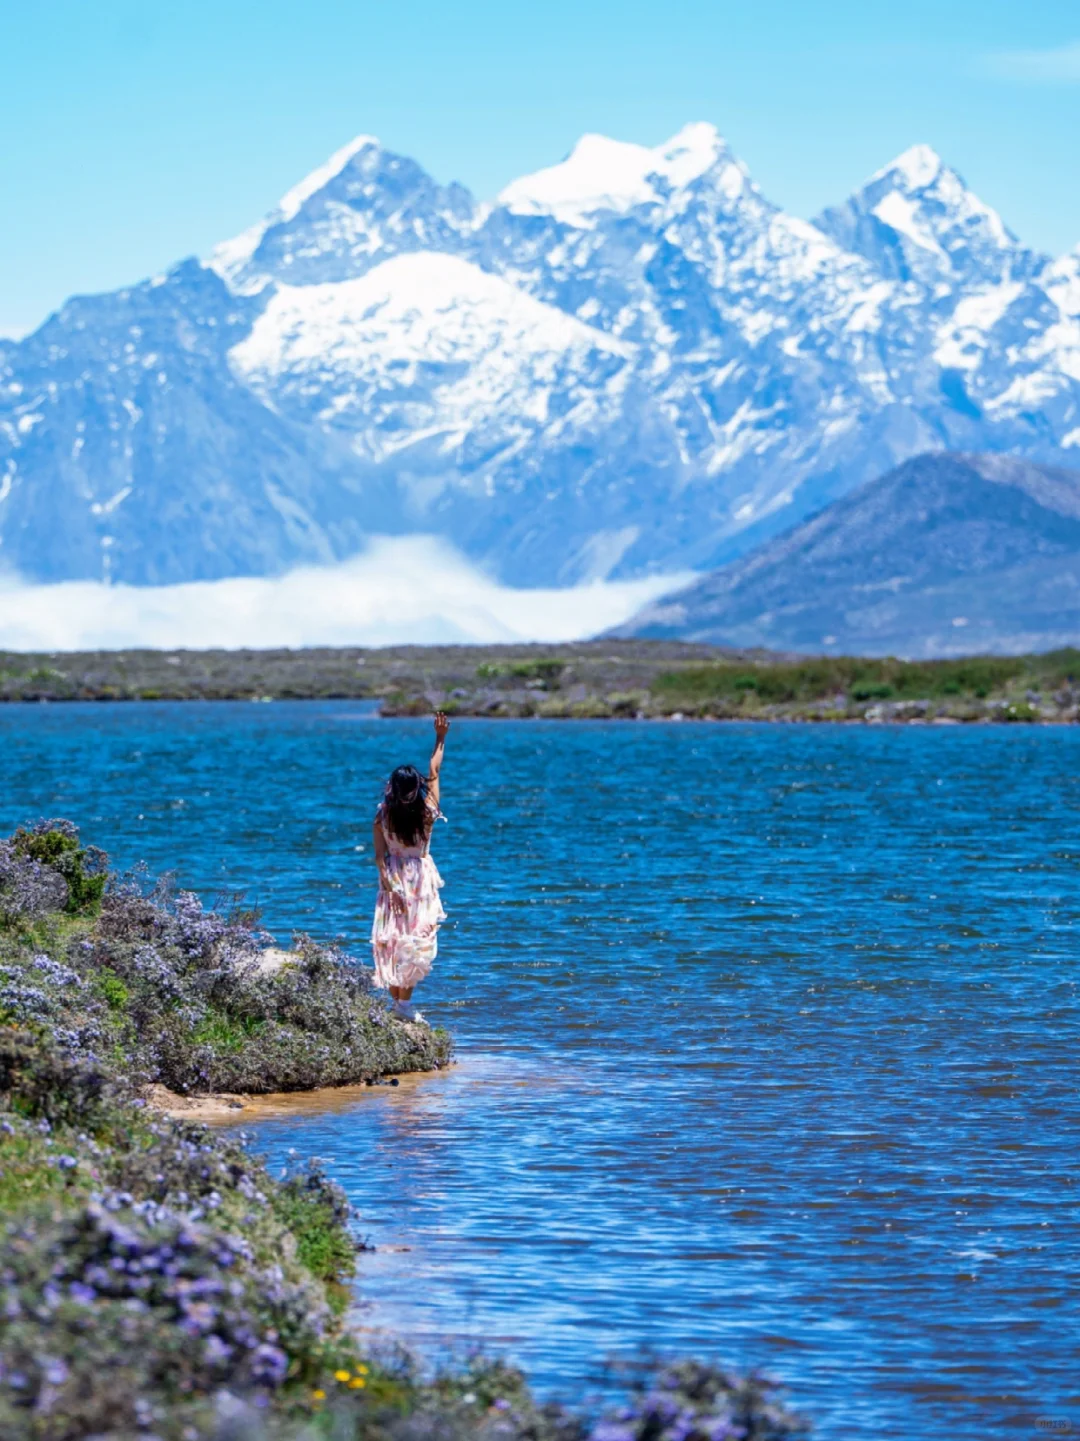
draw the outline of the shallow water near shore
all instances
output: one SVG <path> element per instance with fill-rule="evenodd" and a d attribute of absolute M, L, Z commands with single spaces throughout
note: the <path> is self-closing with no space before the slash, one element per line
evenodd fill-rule
<path fill-rule="evenodd" d="M 1079 729 L 887 729 L 471 721 L 453 726 L 436 851 L 450 914 L 435 974 L 416 997 L 430 1019 L 454 1031 L 462 1062 L 447 1073 L 321 1100 L 300 1097 L 257 1120 L 258 1143 L 273 1159 L 317 1153 L 349 1192 L 378 1251 L 361 1259 L 361 1323 L 399 1330 L 433 1358 L 477 1340 L 522 1362 L 542 1393 L 571 1397 L 593 1384 L 600 1358 L 642 1345 L 765 1366 L 785 1379 L 822 1438 L 979 1438 L 1080 1427 L 1080 1197 L 1077 1186 Z M 363 946 L 373 895 L 369 821 L 382 775 L 397 761 L 426 759 L 427 723 L 373 720 L 354 704 L 235 704 L 0 708 L 0 824 L 45 814 L 69 814 L 124 867 L 144 859 L 205 893 L 244 889 L 283 941 L 294 926 Z"/>

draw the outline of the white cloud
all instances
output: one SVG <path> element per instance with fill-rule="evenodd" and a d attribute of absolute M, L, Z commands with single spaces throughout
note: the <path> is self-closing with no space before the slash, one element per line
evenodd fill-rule
<path fill-rule="evenodd" d="M 78 581 L 36 586 L 13 580 L 0 583 L 0 649 L 53 651 L 134 647 L 166 648 L 245 647 L 535 641 L 557 642 L 583 638 L 623 622 L 648 601 L 691 580 L 690 572 L 632 581 L 599 581 L 564 589 L 516 589 L 503 586 L 481 573 L 448 545 L 431 536 L 376 539 L 362 555 L 333 567 L 299 569 L 277 578 L 244 578 L 146 588 Z"/>
<path fill-rule="evenodd" d="M 1035 82 L 1058 83 L 1080 83 L 1080 39 L 1055 47 L 1042 49 L 992 53 L 983 57 L 984 66 L 993 73 L 1005 78 Z"/>

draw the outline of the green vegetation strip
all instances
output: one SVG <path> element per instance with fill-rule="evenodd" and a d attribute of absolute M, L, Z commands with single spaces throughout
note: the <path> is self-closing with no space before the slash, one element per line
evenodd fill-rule
<path fill-rule="evenodd" d="M 660 718 L 677 714 L 717 719 L 837 721 L 1074 721 L 1080 713 L 1080 650 L 1066 649 L 1042 655 L 915 661 L 846 657 L 806 657 L 661 641 L 605 640 L 556 646 L 492 646 L 392 647 L 378 650 L 314 648 L 300 651 L 104 652 L 48 656 L 0 655 L 0 701 L 140 700 L 144 701 L 346 699 L 376 702 L 386 716 L 427 716 L 435 706 L 458 716 L 561 719 Z"/>
<path fill-rule="evenodd" d="M 1057 708 L 1071 707 L 1075 701 L 1073 691 L 1080 679 L 1080 652 L 1070 649 L 1039 656 L 1011 657 L 976 657 L 952 660 L 908 662 L 894 659 L 822 658 L 747 667 L 729 663 L 689 666 L 661 673 L 653 684 L 655 694 L 698 703 L 739 701 L 749 695 L 765 703 L 806 703 L 836 697 L 845 705 L 884 701 L 981 701 L 1014 698 L 1019 690 L 1035 692 Z"/>

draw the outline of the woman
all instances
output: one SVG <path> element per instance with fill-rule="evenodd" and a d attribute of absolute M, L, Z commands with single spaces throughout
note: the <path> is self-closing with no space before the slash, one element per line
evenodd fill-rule
<path fill-rule="evenodd" d="M 440 817 L 440 773 L 449 721 L 441 711 L 435 714 L 435 744 L 426 778 L 412 765 L 399 766 L 390 777 L 374 821 L 374 852 L 380 878 L 372 934 L 376 985 L 387 988 L 395 1002 L 395 1013 L 409 1020 L 419 1017 L 408 1004 L 415 986 L 428 975 L 437 952 L 437 929 L 445 915 L 439 895 L 443 882 L 428 851 L 435 820 Z"/>

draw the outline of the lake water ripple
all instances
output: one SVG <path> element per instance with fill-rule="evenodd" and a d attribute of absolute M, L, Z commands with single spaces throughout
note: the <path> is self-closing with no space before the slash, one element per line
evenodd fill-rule
<path fill-rule="evenodd" d="M 964 1438 L 1038 1434 L 1038 1421 L 1080 1425 L 1077 910 L 1080 731 L 1053 728 L 891 729 L 670 724 L 464 722 L 452 730 L 437 851 L 450 916 L 422 1009 L 456 1034 L 462 1063 L 450 1073 L 263 1122 L 258 1143 L 276 1160 L 290 1147 L 327 1157 L 380 1250 L 363 1260 L 358 1289 L 363 1324 L 397 1328 L 434 1356 L 479 1341 L 522 1362 L 545 1393 L 570 1396 L 595 1383 L 600 1359 L 647 1345 L 763 1366 L 784 1378 L 823 1438 Z M 369 823 L 382 775 L 400 760 L 426 760 L 427 724 L 374 721 L 352 704 L 12 707 L 0 712 L 3 825 L 43 813 L 71 815 L 125 867 L 143 858 L 206 893 L 244 889 L 282 938 L 295 927 L 363 946 L 373 897 Z"/>

